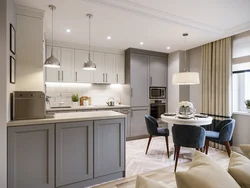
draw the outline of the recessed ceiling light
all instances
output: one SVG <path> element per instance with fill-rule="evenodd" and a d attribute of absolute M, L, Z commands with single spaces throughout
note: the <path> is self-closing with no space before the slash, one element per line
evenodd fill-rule
<path fill-rule="evenodd" d="M 72 31 L 70 29 L 66 29 L 66 32 L 69 33 Z"/>
<path fill-rule="evenodd" d="M 171 48 L 169 47 L 165 48 L 168 50 Z"/>
<path fill-rule="evenodd" d="M 141 42 L 140 41 L 140 45 L 143 45 L 145 43 Z"/>
<path fill-rule="evenodd" d="M 107 40 L 111 40 L 111 36 L 107 36 Z"/>

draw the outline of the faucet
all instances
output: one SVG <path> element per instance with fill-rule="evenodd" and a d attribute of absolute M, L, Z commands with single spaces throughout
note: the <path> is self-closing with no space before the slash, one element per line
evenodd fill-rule
<path fill-rule="evenodd" d="M 50 104 L 50 100 L 48 99 L 52 98 L 50 96 L 46 96 L 45 100 L 47 104 L 51 105 Z"/>

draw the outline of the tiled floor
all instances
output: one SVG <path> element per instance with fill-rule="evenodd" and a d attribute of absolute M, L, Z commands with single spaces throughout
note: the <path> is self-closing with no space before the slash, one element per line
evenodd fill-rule
<path fill-rule="evenodd" d="M 143 173 L 143 175 L 153 179 L 158 182 L 170 188 L 176 188 L 175 177 L 173 172 L 174 166 L 173 155 L 170 156 L 169 160 L 167 156 L 165 141 L 164 137 L 156 137 L 152 139 L 151 143 L 147 156 L 145 153 L 146 148 L 148 139 L 143 139 L 131 141 L 127 141 L 126 146 L 126 178 L 125 178 L 108 183 L 97 186 L 94 188 L 135 188 L 135 183 L 136 175 Z M 221 166 L 226 169 L 228 165 L 229 159 L 226 152 L 212 148 L 209 148 L 209 155 Z M 192 149 L 182 148 L 177 170 L 179 171 L 188 170 L 191 160 L 186 158 L 186 154 L 192 154 L 195 150 Z M 173 152 L 173 145 L 172 140 L 170 137 L 169 140 L 170 150 L 172 150 L 171 155 Z"/>

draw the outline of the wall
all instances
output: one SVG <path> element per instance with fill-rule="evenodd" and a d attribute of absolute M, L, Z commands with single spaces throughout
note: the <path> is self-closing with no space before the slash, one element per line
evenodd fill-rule
<path fill-rule="evenodd" d="M 201 81 L 201 47 L 198 47 L 187 51 L 189 64 L 190 66 L 189 68 L 190 72 L 198 72 L 200 77 L 200 83 Z M 191 85 L 190 88 L 190 101 L 193 103 L 196 110 L 196 112 L 200 113 L 201 111 L 201 95 L 202 87 L 201 83 L 196 85 Z"/>
<path fill-rule="evenodd" d="M 89 84 L 75 84 L 69 83 L 71 84 L 61 83 L 47 83 L 46 86 L 46 95 L 51 97 L 50 102 L 52 107 L 53 106 L 58 106 L 59 102 L 64 102 L 64 106 L 72 105 L 72 101 L 71 98 L 72 94 L 78 94 L 80 98 L 82 96 L 86 96 L 91 97 L 92 105 L 106 105 L 106 101 L 111 97 L 115 99 L 116 102 L 120 101 L 123 104 L 129 105 L 129 98 L 128 100 L 129 93 L 127 93 L 127 85 L 123 85 L 113 84 L 109 85 Z"/>
<path fill-rule="evenodd" d="M 27 91 L 27 90 L 40 91 L 44 91 L 43 61 L 43 16 L 44 12 L 40 10 L 32 9 L 25 7 L 18 6 L 17 11 L 17 71 L 17 75 L 16 90 Z"/>
<path fill-rule="evenodd" d="M 179 72 L 185 72 L 189 70 L 188 54 L 186 54 L 186 61 L 185 58 L 185 52 L 183 51 L 179 51 Z M 179 101 L 190 101 L 189 90 L 190 87 L 186 85 L 180 85 L 179 88 Z"/>
<path fill-rule="evenodd" d="M 0 31 L 0 55 L 1 59 L 0 70 L 0 84 L 1 88 L 0 93 L 0 146 L 1 150 L 0 161 L 0 188 L 7 188 L 7 128 L 6 123 L 10 118 L 10 93 L 15 89 L 15 85 L 10 84 L 9 81 L 10 74 L 9 63 L 10 55 L 12 55 L 9 49 L 9 41 L 10 37 L 9 34 L 10 26 L 10 22 L 16 28 L 16 24 L 15 7 L 14 0 L 0 0 L 0 26 L 1 24 Z"/>

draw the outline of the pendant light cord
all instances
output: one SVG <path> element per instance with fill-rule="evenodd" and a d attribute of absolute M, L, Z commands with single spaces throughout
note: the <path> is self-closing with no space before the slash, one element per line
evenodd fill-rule
<path fill-rule="evenodd" d="M 91 61 L 90 56 L 90 52 L 91 38 L 91 15 L 89 15 L 89 61 Z"/>
<path fill-rule="evenodd" d="M 53 43 L 54 45 L 53 40 L 53 35 L 54 21 L 54 13 L 53 15 L 54 11 L 54 7 L 52 7 L 52 43 L 51 56 L 53 56 L 53 50 L 54 46 Z"/>

